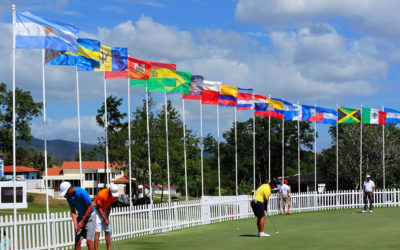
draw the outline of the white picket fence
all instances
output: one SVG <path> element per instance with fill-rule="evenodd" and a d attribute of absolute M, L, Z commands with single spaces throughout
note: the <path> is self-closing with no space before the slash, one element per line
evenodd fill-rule
<path fill-rule="evenodd" d="M 250 217 L 254 216 L 249 203 L 253 197 L 247 196 L 229 196 L 217 197 L 205 196 L 200 200 L 173 202 L 170 206 L 166 203 L 161 204 L 133 206 L 135 207 L 113 208 L 111 215 L 111 231 L 113 240 L 119 240 L 151 234 L 169 231 L 199 225 Z M 336 209 L 359 208 L 363 206 L 361 191 L 346 191 L 317 193 L 313 192 L 303 193 L 295 193 L 291 194 L 292 204 L 292 212 L 314 211 L 330 209 Z M 46 214 L 18 214 L 17 221 L 17 245 L 14 249 L 48 249 L 46 221 Z M 69 249 L 73 247 L 74 241 L 73 222 L 68 212 L 50 213 L 50 249 Z M 374 206 L 378 207 L 385 206 L 400 206 L 400 189 L 385 190 L 377 190 L 374 194 Z M 13 225 L 13 216 L 0 216 L 0 233 L 5 233 L 12 243 L 14 236 Z M 270 214 L 280 213 L 280 197 L 274 193 L 270 198 L 269 207 Z M 104 234 L 100 238 L 104 240 Z"/>

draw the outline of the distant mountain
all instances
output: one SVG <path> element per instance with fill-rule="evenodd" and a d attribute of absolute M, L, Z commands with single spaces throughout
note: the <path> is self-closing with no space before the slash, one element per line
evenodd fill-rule
<path fill-rule="evenodd" d="M 47 140 L 47 150 L 50 155 L 55 158 L 66 161 L 71 161 L 75 160 L 75 156 L 79 150 L 79 146 L 77 142 L 74 142 L 62 140 Z M 39 149 L 43 151 L 44 149 L 44 141 L 33 137 L 30 143 L 22 140 L 18 140 L 18 147 L 28 147 L 30 146 Z M 96 145 L 92 144 L 81 143 L 82 150 L 89 151 Z"/>

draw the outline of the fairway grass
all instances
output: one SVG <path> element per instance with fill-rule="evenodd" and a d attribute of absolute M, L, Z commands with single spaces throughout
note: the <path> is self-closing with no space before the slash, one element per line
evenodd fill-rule
<path fill-rule="evenodd" d="M 275 234 L 268 218 L 266 218 L 265 232 L 271 234 L 271 237 L 263 238 L 255 237 L 257 232 L 255 218 L 237 220 L 188 228 L 171 232 L 145 236 L 122 241 L 115 241 L 115 246 L 118 250 L 129 249 L 229 249 L 331 249 L 400 249 L 400 208 L 396 207 L 389 208 L 376 208 L 373 213 L 362 214 L 360 209 L 352 209 L 297 213 L 290 215 L 278 215 L 271 217 L 280 234 Z M 101 249 L 106 249 L 104 244 Z"/>

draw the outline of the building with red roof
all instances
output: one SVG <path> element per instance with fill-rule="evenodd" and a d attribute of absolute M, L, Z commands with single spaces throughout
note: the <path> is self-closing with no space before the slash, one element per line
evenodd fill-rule
<path fill-rule="evenodd" d="M 37 179 L 37 174 L 39 171 L 33 168 L 28 167 L 24 166 L 16 166 L 16 179 L 19 180 L 26 180 Z M 13 165 L 9 166 L 4 166 L 4 176 L 8 179 L 12 179 L 13 175 Z"/>

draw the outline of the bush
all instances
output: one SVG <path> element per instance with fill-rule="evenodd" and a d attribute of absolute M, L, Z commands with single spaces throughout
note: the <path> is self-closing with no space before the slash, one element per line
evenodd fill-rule
<path fill-rule="evenodd" d="M 33 202 L 34 198 L 35 197 L 31 194 L 27 194 L 27 202 L 30 202 L 28 203 Z"/>

